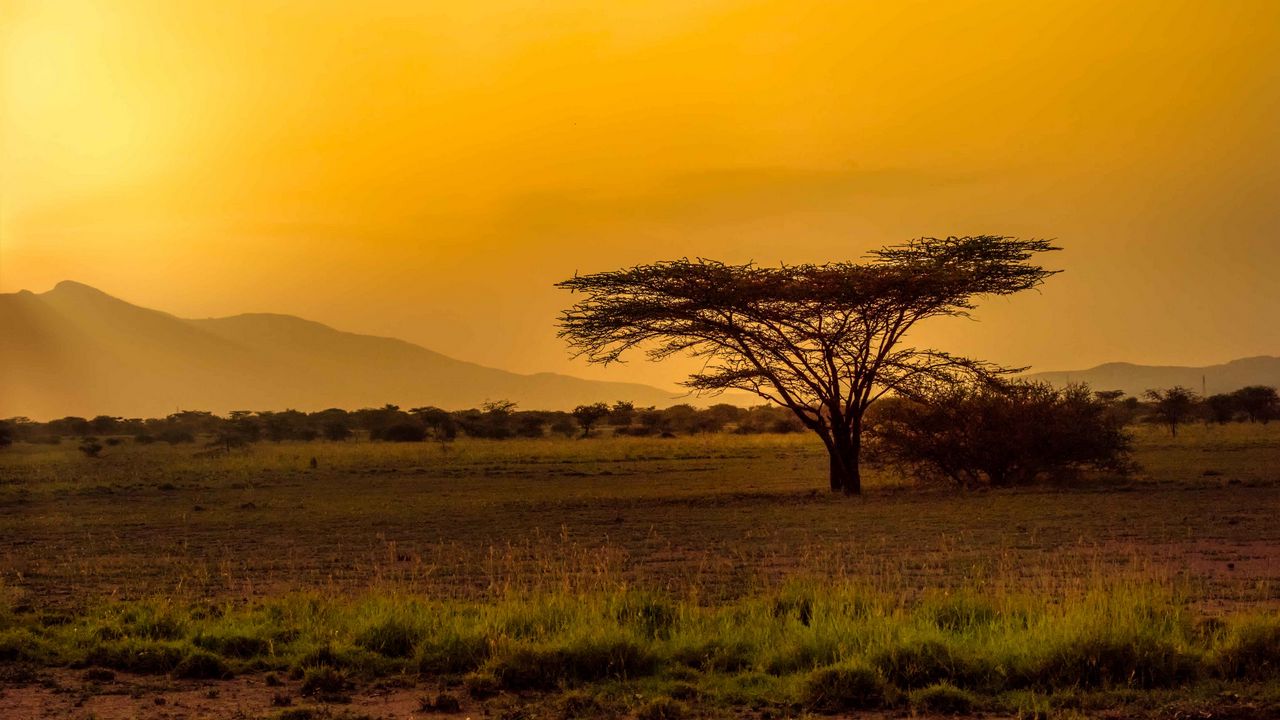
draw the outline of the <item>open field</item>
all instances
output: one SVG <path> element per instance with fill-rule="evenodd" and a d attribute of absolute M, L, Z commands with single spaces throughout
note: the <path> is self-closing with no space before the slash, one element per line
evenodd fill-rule
<path fill-rule="evenodd" d="M 0 648 L 10 682 L 0 712 L 46 693 L 108 718 L 124 712 L 218 717 L 229 705 L 201 696 L 210 709 L 145 706 L 156 692 L 191 693 L 221 683 L 223 697 L 244 697 L 241 717 L 272 717 L 262 673 L 276 673 L 295 713 L 319 700 L 354 699 L 342 712 L 403 717 L 425 713 L 417 699 L 443 688 L 467 708 L 573 716 L 628 713 L 657 718 L 699 713 L 789 715 L 810 711 L 969 709 L 1023 715 L 1117 706 L 1136 714 L 1225 708 L 1222 692 L 1237 693 L 1242 717 L 1276 712 L 1280 631 L 1280 426 L 1187 427 L 1175 440 L 1152 428 L 1137 428 L 1139 473 L 1129 478 L 1081 478 L 1068 486 L 967 493 L 915 485 L 886 471 L 870 471 L 866 497 L 850 500 L 823 492 L 827 459 L 809 436 L 705 436 L 671 439 L 458 441 L 454 444 L 264 443 L 227 455 L 199 456 L 196 446 L 113 446 L 99 460 L 81 456 L 74 446 L 15 446 L 0 453 L 0 579 L 5 593 Z M 60 666 L 113 668 L 120 677 L 96 681 Z M 125 697 L 141 684 L 145 701 L 97 707 L 98 696 Z"/>

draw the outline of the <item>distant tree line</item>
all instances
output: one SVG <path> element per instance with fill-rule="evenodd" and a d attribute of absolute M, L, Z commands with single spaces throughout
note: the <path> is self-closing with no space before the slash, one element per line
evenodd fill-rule
<path fill-rule="evenodd" d="M 1174 436 L 1187 423 L 1269 422 L 1280 417 L 1280 396 L 1273 387 L 1255 386 L 1203 398 L 1183 387 L 1147 391 L 1142 397 L 1128 397 L 1121 391 L 1093 391 L 1083 384 L 1057 388 L 1043 382 L 1001 380 L 943 385 L 928 393 L 884 398 L 871 405 L 866 416 L 868 464 L 890 466 L 923 481 L 939 481 L 965 488 L 1014 486 L 1074 476 L 1085 470 L 1124 474 L 1132 469 L 1130 425 L 1141 422 L 1162 425 Z M 793 433 L 807 430 L 791 410 L 774 405 L 743 408 L 723 403 L 700 409 L 684 404 L 663 409 L 639 408 L 628 402 L 584 404 L 571 411 L 521 411 L 514 402 L 502 400 L 459 412 L 430 407 L 403 409 L 395 405 L 349 411 L 334 408 L 314 413 L 233 411 L 224 417 L 209 412 L 183 411 L 163 418 L 143 419 L 67 417 L 42 423 L 14 417 L 0 424 L 0 442 L 57 443 L 70 438 L 87 457 L 98 457 L 106 447 L 123 443 L 202 443 L 207 452 L 230 451 L 260 442 L 304 441 L 449 442 L 459 437 L 501 440 L 512 438 L 670 437 L 711 433 Z"/>
<path fill-rule="evenodd" d="M 482 407 L 452 412 L 434 407 L 402 408 L 394 404 L 351 411 L 336 408 L 310 413 L 295 410 L 273 411 L 233 411 L 224 417 L 207 411 L 181 411 L 162 418 L 125 418 L 105 415 L 89 418 L 71 416 L 40 423 L 20 416 L 0 421 L 0 446 L 18 442 L 56 444 L 68 439 L 80 442 L 87 455 L 97 455 L 105 445 L 117 445 L 126 440 L 138 444 L 162 443 L 175 444 L 198 443 L 229 450 L 260 442 L 319 441 L 449 442 L 459 437 L 494 439 L 558 437 L 585 438 L 605 434 L 641 437 L 666 437 L 723 432 L 744 434 L 797 432 L 803 428 L 787 410 L 770 406 L 744 408 L 722 403 L 704 409 L 685 404 L 665 408 L 639 407 L 624 401 L 579 406 L 571 412 L 520 410 L 514 402 L 502 400 L 483 403 Z"/>

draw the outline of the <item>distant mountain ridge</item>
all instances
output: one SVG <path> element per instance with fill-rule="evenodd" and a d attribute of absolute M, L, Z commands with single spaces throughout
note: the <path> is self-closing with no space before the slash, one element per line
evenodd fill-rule
<path fill-rule="evenodd" d="M 1130 395 L 1137 396 L 1150 389 L 1164 389 L 1178 385 L 1209 394 L 1226 393 L 1249 385 L 1265 385 L 1280 387 L 1280 356 L 1257 356 L 1204 367 L 1168 366 L 1149 366 L 1120 362 L 1108 363 L 1085 370 L 1029 373 L 1025 377 L 1061 385 L 1071 382 L 1085 382 L 1096 390 L 1121 390 Z"/>
<path fill-rule="evenodd" d="M 131 304 L 84 284 L 64 280 L 47 293 L 18 292 L 0 295 L 0 418 L 23 415 L 38 419 L 75 415 L 162 416 L 183 408 L 214 411 L 346 408 L 350 409 L 394 403 L 406 407 L 433 405 L 448 409 L 473 408 L 490 399 L 508 399 L 525 409 L 569 409 L 579 404 L 623 400 L 660 407 L 688 401 L 681 393 L 633 383 L 591 381 L 553 373 L 523 375 L 458 360 L 401 340 L 349 333 L 291 315 L 247 314 L 221 318 L 186 319 Z"/>

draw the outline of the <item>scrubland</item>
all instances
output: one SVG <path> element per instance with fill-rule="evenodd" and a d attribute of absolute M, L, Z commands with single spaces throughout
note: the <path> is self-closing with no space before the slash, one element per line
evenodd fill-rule
<path fill-rule="evenodd" d="M 1050 485 L 987 492 L 919 485 L 884 468 L 869 468 L 866 496 L 852 499 L 823 492 L 827 456 L 814 439 L 793 435 L 459 441 L 452 443 L 262 443 L 226 454 L 193 447 L 120 443 L 89 459 L 70 446 L 17 445 L 0 452 L 0 662 L 5 688 L 0 715 L 43 704 L 65 715 L 111 717 L 404 717 L 454 713 L 508 717 L 787 717 L 808 714 L 988 714 L 1018 716 L 1269 716 L 1280 710 L 1280 424 L 1185 427 L 1175 439 L 1150 426 L 1135 428 L 1137 475 L 1084 476 Z"/>

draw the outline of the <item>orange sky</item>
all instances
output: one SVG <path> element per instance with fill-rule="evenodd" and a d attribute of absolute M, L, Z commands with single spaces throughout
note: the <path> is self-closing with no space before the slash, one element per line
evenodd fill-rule
<path fill-rule="evenodd" d="M 1068 270 L 1037 293 L 989 303 L 976 322 L 926 328 L 925 341 L 1002 362 L 1055 370 L 1112 360 L 1196 364 L 1280 350 L 1280 2 L 1211 2 L 693 2 L 483 2 L 6 1 L 2 3 L 3 84 L 0 88 L 0 291 L 41 290 L 72 278 L 132 301 L 191 317 L 262 311 L 293 313 L 349 330 L 402 337 L 454 356 L 519 371 L 557 370 L 592 377 L 671 383 L 680 364 L 594 369 L 570 361 L 554 333 L 554 316 L 570 299 L 549 286 L 568 275 L 684 255 L 772 263 L 854 258 L 873 247 L 919 235 L 994 233 L 1052 237 L 1068 249 L 1049 260 Z"/>

